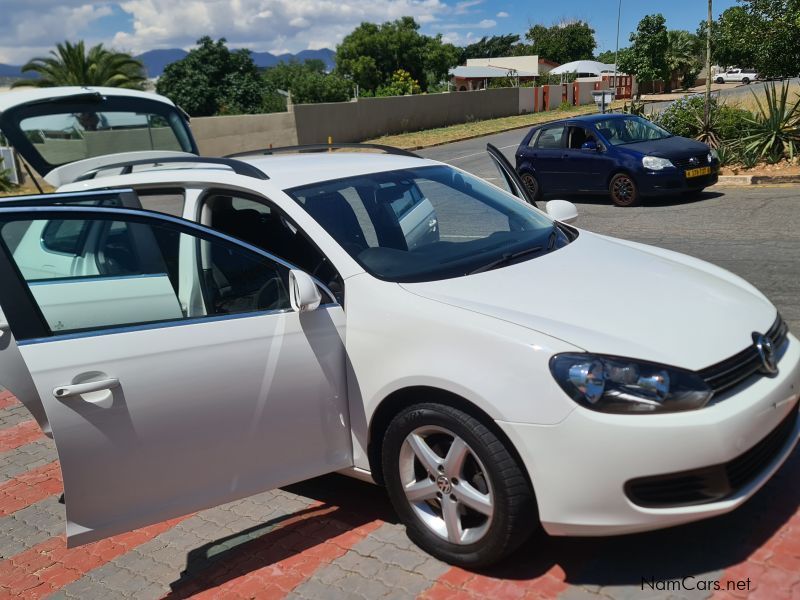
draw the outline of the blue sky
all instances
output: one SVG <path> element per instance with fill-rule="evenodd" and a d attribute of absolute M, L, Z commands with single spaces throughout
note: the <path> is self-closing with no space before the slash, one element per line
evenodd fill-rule
<path fill-rule="evenodd" d="M 510 33 L 524 34 L 531 24 L 540 23 L 548 25 L 563 19 L 580 19 L 588 21 L 596 31 L 598 50 L 613 49 L 615 44 L 617 3 L 594 0 L 571 0 L 567 2 L 536 0 L 128 0 L 115 2 L 100 0 L 2 0 L 3 8 L 0 24 L 0 62 L 18 64 L 48 51 L 57 41 L 84 39 L 91 44 L 101 42 L 118 49 L 137 53 L 154 48 L 189 47 L 202 35 L 227 38 L 231 46 L 275 53 L 334 46 L 361 21 L 383 22 L 405 15 L 415 16 L 426 34 L 442 33 L 447 40 L 462 45 L 488 35 Z M 705 17 L 706 3 L 701 0 L 675 0 L 665 1 L 623 0 L 620 33 L 620 47 L 626 46 L 630 33 L 644 14 L 660 12 L 666 16 L 668 27 L 695 30 L 699 21 Z M 714 0 L 715 17 L 736 0 Z"/>

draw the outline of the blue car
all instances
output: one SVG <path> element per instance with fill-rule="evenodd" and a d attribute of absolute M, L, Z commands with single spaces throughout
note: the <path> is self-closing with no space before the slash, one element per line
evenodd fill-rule
<path fill-rule="evenodd" d="M 609 193 L 614 204 L 621 206 L 637 205 L 641 198 L 684 193 L 696 193 L 718 181 L 719 161 L 715 150 L 695 140 L 673 135 L 646 119 L 628 114 L 595 114 L 543 124 L 530 130 L 516 151 L 516 170 L 534 199 L 553 194 Z"/>

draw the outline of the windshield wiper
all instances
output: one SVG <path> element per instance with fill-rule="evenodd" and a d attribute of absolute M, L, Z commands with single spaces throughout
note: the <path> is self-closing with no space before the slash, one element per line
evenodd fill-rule
<path fill-rule="evenodd" d="M 529 254 L 537 253 L 543 250 L 543 246 L 535 246 L 526 249 L 511 253 L 504 253 L 498 258 L 469 272 L 469 275 L 477 274 L 483 272 L 505 265 L 509 264 L 516 259 Z"/>

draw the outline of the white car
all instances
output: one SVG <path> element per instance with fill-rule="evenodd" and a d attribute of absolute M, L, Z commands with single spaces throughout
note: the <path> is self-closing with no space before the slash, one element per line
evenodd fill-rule
<path fill-rule="evenodd" d="M 733 68 L 717 74 L 715 77 L 715 82 L 719 84 L 726 83 L 739 83 L 748 84 L 752 81 L 755 81 L 759 78 L 757 73 L 752 69 Z"/>
<path fill-rule="evenodd" d="M 544 213 L 528 203 L 512 168 L 493 153 L 512 194 L 454 167 L 404 153 L 258 153 L 234 159 L 197 158 L 189 129 L 173 104 L 157 97 L 105 90 L 99 93 L 39 90 L 40 97 L 14 103 L 0 95 L 0 126 L 26 159 L 59 188 L 59 193 L 0 201 L 0 301 L 7 324 L 0 340 L 0 381 L 14 392 L 56 441 L 65 489 L 68 545 L 73 546 L 329 472 L 340 471 L 384 485 L 411 538 L 433 556 L 470 568 L 491 563 L 511 552 L 541 525 L 551 535 L 610 535 L 667 527 L 729 512 L 748 500 L 779 468 L 797 444 L 800 346 L 772 305 L 758 290 L 733 274 L 688 256 L 574 228 L 575 206 L 552 200 Z M 61 143 L 91 137 L 64 137 L 42 124 L 68 122 L 67 114 L 101 113 L 90 122 L 124 122 L 120 110 L 148 116 L 141 127 L 99 130 L 140 154 L 91 157 L 87 145 Z"/>

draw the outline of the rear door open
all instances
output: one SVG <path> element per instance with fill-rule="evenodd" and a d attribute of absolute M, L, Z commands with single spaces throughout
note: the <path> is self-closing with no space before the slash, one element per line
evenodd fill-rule
<path fill-rule="evenodd" d="M 84 173 L 101 166 L 131 160 L 199 154 L 189 127 L 188 119 L 181 110 L 166 98 L 154 94 L 109 88 L 42 88 L 34 91 L 8 93 L 0 101 L 0 129 L 10 143 L 39 176 L 55 187 L 71 182 Z"/>

